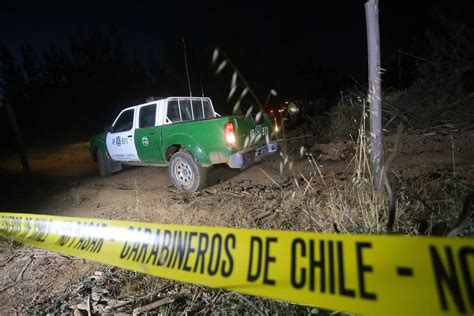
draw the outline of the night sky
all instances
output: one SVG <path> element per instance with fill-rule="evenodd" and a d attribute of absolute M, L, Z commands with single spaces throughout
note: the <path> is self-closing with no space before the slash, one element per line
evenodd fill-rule
<path fill-rule="evenodd" d="M 0 15 L 0 39 L 18 55 L 20 45 L 30 41 L 36 50 L 47 48 L 50 43 L 66 47 L 73 35 L 98 29 L 116 28 L 131 53 L 135 54 L 145 62 L 154 54 L 165 60 L 163 49 L 168 45 L 178 45 L 181 35 L 185 38 L 188 46 L 195 50 L 210 51 L 216 46 L 221 46 L 238 62 L 242 56 L 247 60 L 253 60 L 255 65 L 265 65 L 262 70 L 287 62 L 285 54 L 280 54 L 282 46 L 294 46 L 298 55 L 314 64 L 341 74 L 351 74 L 362 81 L 366 74 L 366 38 L 364 1 L 316 1 L 314 6 L 280 6 L 268 3 L 259 7 L 235 8 L 220 6 L 193 6 L 168 7 L 159 1 L 96 2 L 78 1 L 21 1 L 2 1 Z M 380 3 L 380 16 L 383 62 L 390 62 L 398 48 L 407 46 L 415 35 L 424 32 L 433 4 L 429 1 L 382 1 Z"/>
<path fill-rule="evenodd" d="M 0 6 L 0 51 L 10 53 L 13 58 L 2 58 L 5 66 L 15 58 L 18 66 L 8 80 L 0 81 L 0 99 L 8 99 L 14 106 L 21 128 L 35 130 L 35 136 L 40 128 L 47 138 L 52 130 L 43 128 L 48 121 L 58 131 L 68 131 L 72 137 L 87 137 L 101 129 L 124 107 L 141 103 L 149 96 L 189 95 L 181 38 L 185 38 L 193 96 L 204 94 L 212 98 L 218 112 L 224 115 L 231 114 L 235 102 L 227 98 L 232 71 L 229 66 L 217 77 L 211 63 L 212 51 L 217 47 L 223 49 L 244 76 L 262 103 L 272 88 L 278 91 L 278 96 L 270 100 L 271 105 L 277 105 L 286 99 L 310 101 L 322 100 L 320 108 L 313 107 L 312 111 L 324 113 L 355 86 L 362 87 L 367 84 L 367 46 L 364 1 L 315 1 L 313 6 L 290 3 L 284 6 L 267 3 L 244 7 L 229 7 L 214 4 L 167 6 L 158 1 L 26 1 L 2 0 Z M 380 0 L 380 26 L 382 66 L 384 70 L 382 86 L 383 90 L 407 88 L 419 75 L 413 57 L 401 56 L 399 50 L 429 58 L 437 46 L 426 41 L 425 32 L 440 30 L 442 18 L 447 17 L 459 25 L 473 26 L 474 0 L 424 0 L 410 1 Z M 30 80 L 22 52 L 31 45 L 30 58 Z M 6 131 L 5 116 L 0 115 L 0 132 Z M 437 37 L 450 36 L 451 29 L 442 30 Z M 243 107 L 250 107 L 253 100 L 243 100 Z M 72 123 L 68 118 L 72 115 L 76 118 Z"/>

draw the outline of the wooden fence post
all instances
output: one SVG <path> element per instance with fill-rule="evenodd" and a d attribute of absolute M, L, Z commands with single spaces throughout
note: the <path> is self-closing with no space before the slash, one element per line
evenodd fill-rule
<path fill-rule="evenodd" d="M 370 132 L 371 148 L 370 148 L 372 168 L 372 179 L 374 187 L 377 191 L 382 191 L 383 186 L 381 177 L 382 175 L 383 157 L 382 134 L 382 122 L 381 99 L 381 78 L 380 55 L 379 17 L 378 16 L 378 1 L 374 0 L 369 0 L 365 5 L 368 51 L 368 67 L 369 91 L 368 95 L 370 106 Z"/>

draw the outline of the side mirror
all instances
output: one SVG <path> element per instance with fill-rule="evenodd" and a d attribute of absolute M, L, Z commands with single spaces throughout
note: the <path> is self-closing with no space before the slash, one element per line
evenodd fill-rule
<path fill-rule="evenodd" d="M 112 125 L 108 125 L 104 127 L 104 131 L 107 133 L 111 133 L 112 131 Z"/>

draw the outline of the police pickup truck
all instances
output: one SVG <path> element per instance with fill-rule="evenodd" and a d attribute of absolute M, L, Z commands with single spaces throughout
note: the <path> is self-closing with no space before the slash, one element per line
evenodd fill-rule
<path fill-rule="evenodd" d="M 228 116 L 222 117 L 216 112 L 210 99 L 206 97 L 170 97 L 126 108 L 119 113 L 112 125 L 105 128 L 105 132 L 97 135 L 90 140 L 90 148 L 93 159 L 98 162 L 100 175 L 104 177 L 121 170 L 123 165 L 156 166 L 168 166 L 170 178 L 175 186 L 183 191 L 192 192 L 202 189 L 205 185 L 207 169 L 215 164 L 226 164 L 232 168 L 242 168 L 254 161 L 278 151 L 278 142 L 272 141 L 273 127 L 269 119 L 261 113 L 254 116 Z"/>

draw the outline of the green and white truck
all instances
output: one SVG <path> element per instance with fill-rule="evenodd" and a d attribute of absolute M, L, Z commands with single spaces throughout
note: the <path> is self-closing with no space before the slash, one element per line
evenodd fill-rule
<path fill-rule="evenodd" d="M 121 170 L 123 165 L 156 166 L 168 166 L 170 178 L 175 186 L 183 191 L 192 192 L 202 189 L 205 185 L 208 167 L 218 164 L 226 164 L 232 168 L 242 168 L 253 162 L 278 151 L 278 143 L 271 138 L 274 133 L 270 120 L 261 113 L 254 116 L 228 116 L 222 117 L 216 112 L 210 99 L 206 97 L 170 97 L 126 108 L 120 112 L 111 126 L 106 127 L 105 132 L 93 137 L 90 142 L 90 148 L 93 159 L 98 162 L 100 175 L 104 177 Z"/>

